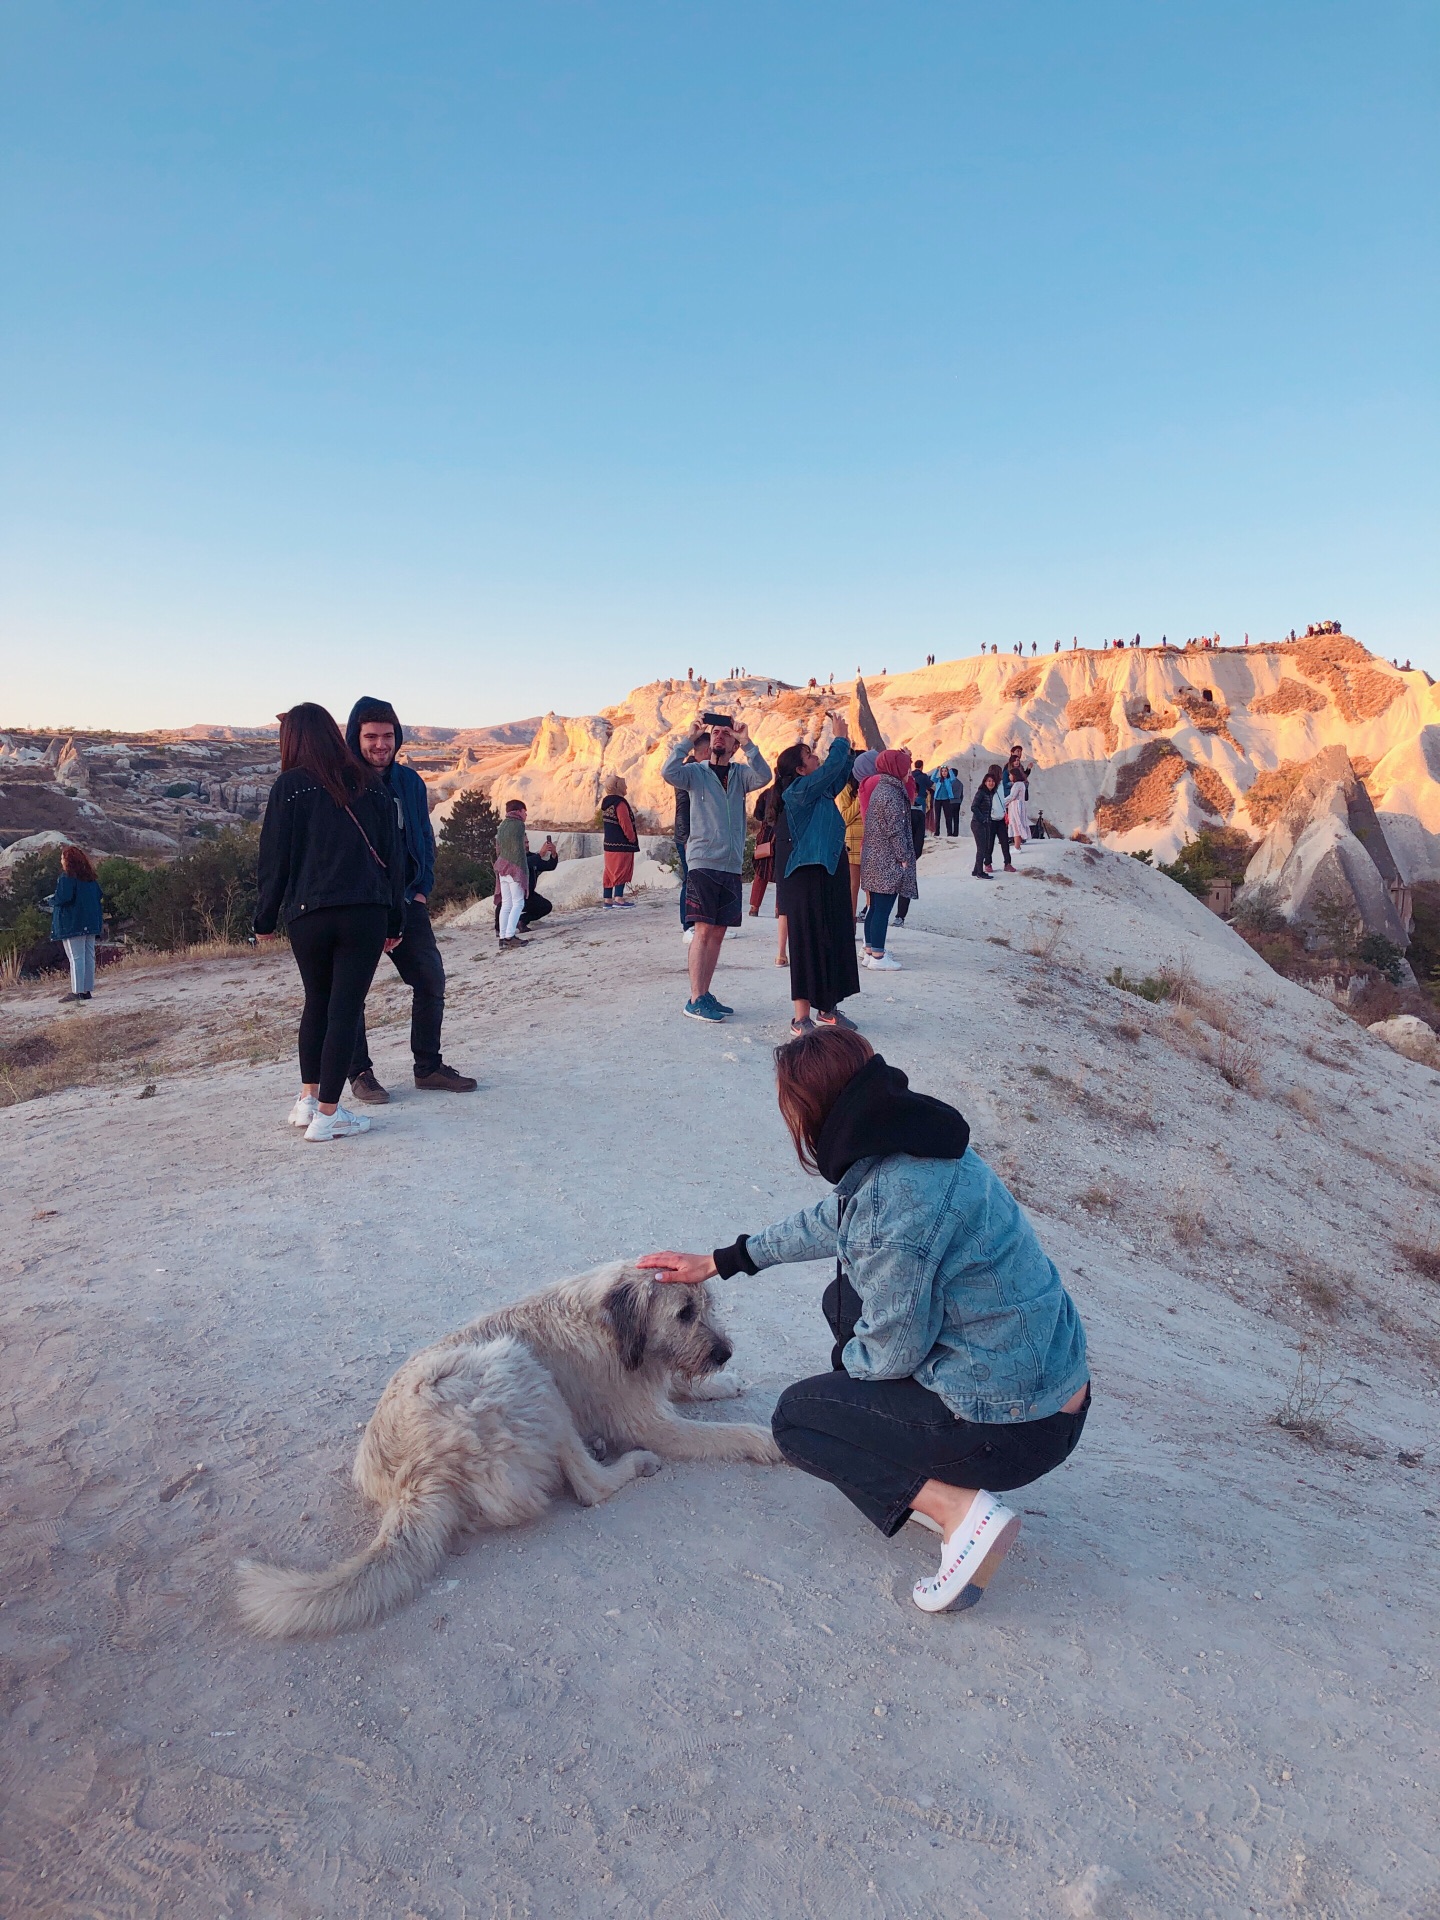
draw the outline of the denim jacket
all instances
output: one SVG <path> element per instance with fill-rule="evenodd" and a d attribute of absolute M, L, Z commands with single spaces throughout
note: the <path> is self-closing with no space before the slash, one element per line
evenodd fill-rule
<path fill-rule="evenodd" d="M 930 1160 L 899 1153 L 860 1160 L 821 1203 L 746 1237 L 745 1250 L 756 1269 L 835 1256 L 863 1303 L 854 1336 L 843 1350 L 845 1370 L 858 1380 L 911 1378 L 937 1394 L 956 1416 L 982 1424 L 1038 1420 L 1058 1412 L 1088 1379 L 1086 1340 L 1079 1315 L 1021 1207 L 986 1163 L 968 1148 L 961 1159 Z"/>
<path fill-rule="evenodd" d="M 786 878 L 802 865 L 822 865 L 833 875 L 845 848 L 845 822 L 835 799 L 847 782 L 854 754 L 847 740 L 834 739 L 824 761 L 811 773 L 797 778 L 786 791 L 784 801 L 793 849 L 786 867 Z"/>

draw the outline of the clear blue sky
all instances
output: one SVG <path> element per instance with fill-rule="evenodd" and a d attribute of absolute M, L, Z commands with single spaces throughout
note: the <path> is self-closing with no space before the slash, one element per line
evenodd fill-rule
<path fill-rule="evenodd" d="M 1333 615 L 1374 649 L 1440 670 L 1437 408 L 1440 10 L 1432 3 L 863 4 L 553 4 L 142 4 L 11 0 L 0 19 L 4 298 L 0 302 L 0 724 L 256 723 L 297 699 L 384 693 L 413 721 L 476 725 L 547 709 L 583 712 L 660 673 L 892 671 L 992 642 L 1211 632 L 1257 639 Z"/>

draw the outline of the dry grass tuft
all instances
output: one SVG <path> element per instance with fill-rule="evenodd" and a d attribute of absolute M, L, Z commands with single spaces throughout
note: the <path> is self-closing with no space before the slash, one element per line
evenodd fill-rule
<path fill-rule="evenodd" d="M 1143 1029 L 1133 1022 L 1128 1020 L 1121 1020 L 1116 1023 L 1114 1029 L 1117 1036 L 1129 1042 L 1138 1042 L 1143 1036 Z"/>
<path fill-rule="evenodd" d="M 1063 912 L 1041 919 L 1032 918 L 1028 924 L 1023 949 L 1033 957 L 1052 964 L 1063 944 L 1067 929 L 1067 922 Z"/>
<path fill-rule="evenodd" d="M 1118 1207 L 1118 1200 L 1113 1191 L 1099 1184 L 1093 1184 L 1077 1196 L 1075 1204 L 1089 1212 L 1112 1212 Z"/>
<path fill-rule="evenodd" d="M 1440 1242 L 1433 1236 L 1423 1242 L 1407 1241 L 1396 1242 L 1396 1252 L 1413 1270 L 1429 1280 L 1440 1283 Z"/>
<path fill-rule="evenodd" d="M 1307 1269 L 1304 1274 L 1292 1276 L 1294 1288 L 1304 1303 L 1323 1318 L 1332 1319 L 1338 1316 L 1345 1304 L 1347 1290 L 1332 1277 L 1313 1269 Z"/>
<path fill-rule="evenodd" d="M 1318 1127 L 1320 1119 L 1320 1106 L 1310 1088 L 1297 1084 L 1291 1086 L 1287 1091 L 1285 1097 L 1288 1102 L 1307 1124 Z"/>
<path fill-rule="evenodd" d="M 1308 679 L 1326 684 L 1342 717 L 1351 722 L 1379 718 L 1404 690 L 1404 682 L 1397 672 L 1377 665 L 1367 649 L 1349 635 L 1316 635 L 1283 644 L 1274 651 L 1293 656 Z"/>
<path fill-rule="evenodd" d="M 1118 769 L 1114 794 L 1102 796 L 1095 806 L 1095 825 L 1098 833 L 1124 833 L 1143 826 L 1167 824 L 1174 811 L 1176 787 L 1188 764 L 1169 741 L 1149 741 L 1135 759 Z"/>
<path fill-rule="evenodd" d="M 1283 675 L 1278 685 L 1271 693 L 1261 696 L 1249 703 L 1249 712 L 1261 715 L 1283 715 L 1299 711 L 1322 711 L 1328 704 L 1325 695 L 1312 685 Z"/>
<path fill-rule="evenodd" d="M 1173 1235 L 1178 1244 L 1187 1247 L 1194 1247 L 1206 1239 L 1206 1215 L 1200 1207 L 1192 1202 L 1181 1201 L 1170 1212 L 1169 1221 Z"/>
<path fill-rule="evenodd" d="M 174 1015 L 160 1010 L 144 1014 L 95 1012 L 91 1006 L 47 1021 L 34 1023 L 0 1043 L 0 1107 L 6 1107 L 75 1086 L 91 1084 L 125 1071 L 133 1072 L 173 1035 Z"/>
<path fill-rule="evenodd" d="M 1235 799 L 1219 774 L 1211 767 L 1202 763 L 1190 762 L 1188 766 L 1191 778 L 1202 806 L 1207 811 L 1223 819 L 1228 819 L 1234 810 Z"/>
<path fill-rule="evenodd" d="M 1260 1057 L 1257 1047 L 1228 1033 L 1221 1033 L 1217 1036 L 1212 1058 L 1217 1072 L 1231 1087 L 1257 1097 L 1263 1088 Z"/>
<path fill-rule="evenodd" d="M 1090 693 L 1072 698 L 1066 706 L 1063 723 L 1067 731 L 1075 731 L 1088 727 L 1094 727 L 1102 730 L 1107 754 L 1114 755 L 1118 746 L 1118 732 L 1113 716 L 1115 694 L 1112 689 L 1098 689 Z"/>
<path fill-rule="evenodd" d="M 1127 703 L 1127 718 L 1130 725 L 1138 731 L 1159 733 L 1175 728 L 1179 723 L 1179 713 L 1175 708 L 1167 707 L 1147 710 L 1143 703 L 1131 708 Z"/>
<path fill-rule="evenodd" d="M 1296 762 L 1285 761 L 1276 769 L 1259 773 L 1243 796 L 1244 804 L 1253 824 L 1262 831 L 1268 829 L 1281 814 L 1295 789 L 1303 778 L 1313 761 Z"/>
<path fill-rule="evenodd" d="M 1018 702 L 1032 697 L 1038 689 L 1049 662 L 1034 662 L 1012 675 L 1005 685 L 1003 692 L 1003 698 Z"/>
<path fill-rule="evenodd" d="M 1333 1419 L 1344 1409 L 1335 1399 L 1340 1383 L 1340 1378 L 1327 1372 L 1326 1351 L 1323 1340 L 1301 1341 L 1297 1353 L 1297 1371 L 1286 1394 L 1270 1418 L 1270 1423 L 1317 1447 L 1330 1442 Z"/>

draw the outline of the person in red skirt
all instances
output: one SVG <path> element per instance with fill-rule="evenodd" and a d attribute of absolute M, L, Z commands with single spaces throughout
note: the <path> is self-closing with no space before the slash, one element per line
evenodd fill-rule
<path fill-rule="evenodd" d="M 605 796 L 601 805 L 604 857 L 602 906 L 607 908 L 619 906 L 630 907 L 635 903 L 624 898 L 625 887 L 633 880 L 634 862 L 639 843 L 634 815 L 626 797 L 628 789 L 625 780 L 616 774 L 607 778 Z"/>

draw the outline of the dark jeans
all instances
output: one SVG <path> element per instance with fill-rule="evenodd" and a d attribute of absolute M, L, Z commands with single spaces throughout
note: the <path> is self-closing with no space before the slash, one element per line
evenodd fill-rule
<path fill-rule="evenodd" d="M 410 1043 L 416 1073 L 432 1072 L 442 1064 L 441 1037 L 445 996 L 445 973 L 426 904 L 411 901 L 406 904 L 402 940 L 389 956 L 402 980 L 413 989 Z M 349 1069 L 350 1079 L 372 1067 L 362 1009 Z"/>
<path fill-rule="evenodd" d="M 890 916 L 897 898 L 896 894 L 871 892 L 868 897 L 868 905 L 864 923 L 864 939 L 867 950 L 883 955 Z"/>
<path fill-rule="evenodd" d="M 298 1038 L 301 1082 L 318 1085 L 318 1099 L 325 1103 L 338 1102 L 353 1054 L 356 1033 L 363 1020 L 363 1005 L 387 936 L 388 913 L 382 905 L 333 906 L 297 916 L 288 926 L 290 942 L 306 991 Z"/>
<path fill-rule="evenodd" d="M 993 840 L 990 822 L 978 820 L 972 816 L 972 833 L 976 848 L 976 857 L 972 871 L 975 876 L 981 876 L 985 867 L 989 865 Z"/>
<path fill-rule="evenodd" d="M 994 848 L 998 845 L 1003 853 L 1003 861 L 1006 868 L 1012 865 L 1012 849 L 1006 820 L 1002 819 L 991 823 L 991 860 L 993 861 Z"/>
<path fill-rule="evenodd" d="M 831 1372 L 796 1382 L 782 1393 L 771 1420 L 776 1443 L 791 1464 L 834 1485 L 889 1538 L 908 1520 L 912 1500 L 927 1479 L 999 1493 L 1025 1486 L 1062 1464 L 1078 1443 L 1090 1407 L 1089 1395 L 1078 1412 L 1018 1423 L 972 1423 L 955 1416 L 940 1398 L 911 1378 L 879 1382 L 854 1380 L 844 1371 L 841 1357 L 861 1308 L 858 1296 L 847 1280 L 836 1278 L 826 1290 L 822 1305 L 835 1337 Z"/>
<path fill-rule="evenodd" d="M 947 837 L 958 837 L 961 808 L 961 801 L 944 801 L 940 803 Z"/>
<path fill-rule="evenodd" d="M 692 924 L 687 914 L 687 891 L 688 865 L 686 843 L 676 842 L 676 848 L 679 859 L 680 884 L 679 901 L 679 910 L 682 929 L 688 929 Z"/>

